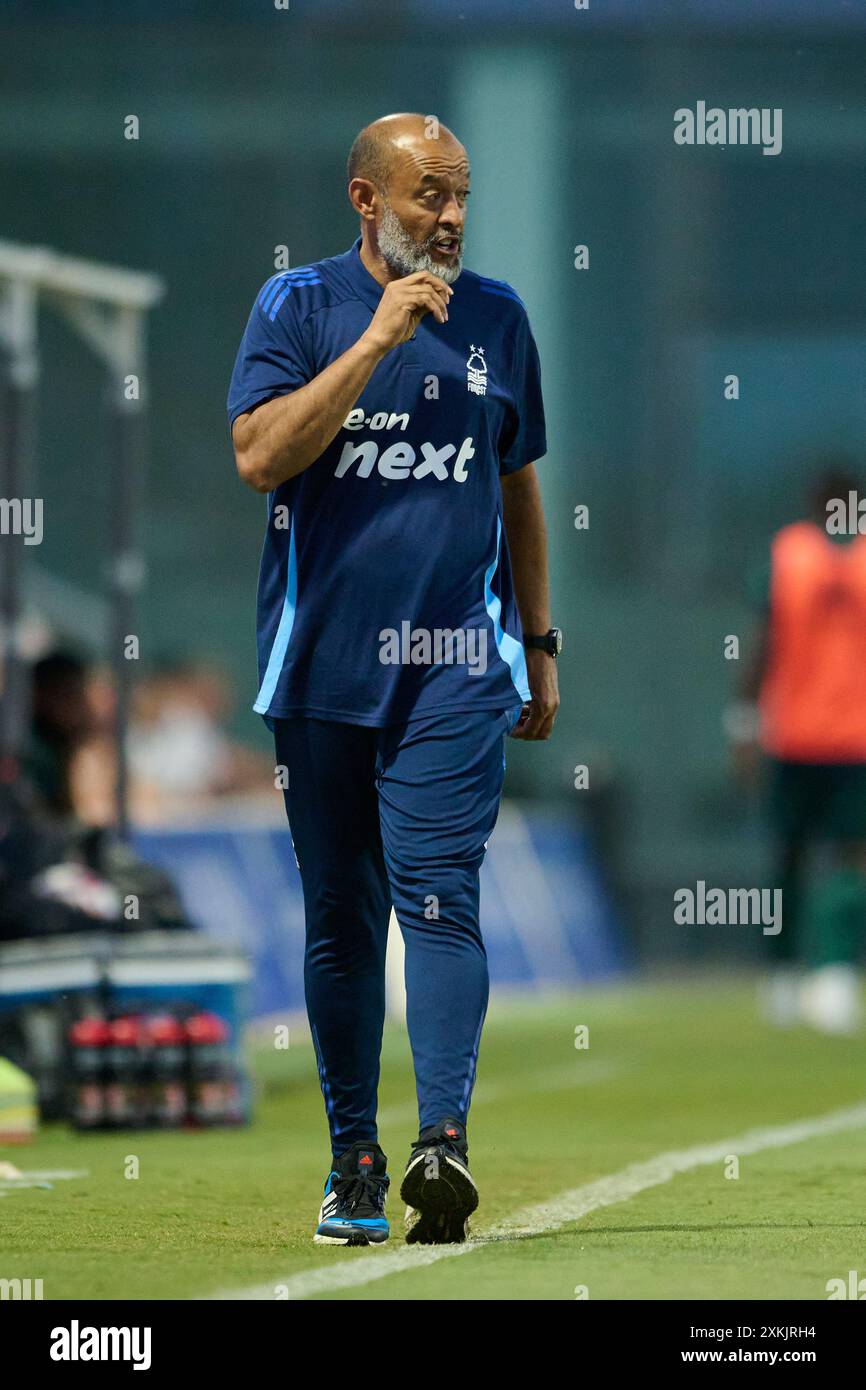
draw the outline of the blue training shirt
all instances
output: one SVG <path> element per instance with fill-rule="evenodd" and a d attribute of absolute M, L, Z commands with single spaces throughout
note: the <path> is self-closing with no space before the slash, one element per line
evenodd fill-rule
<path fill-rule="evenodd" d="M 455 283 L 446 325 L 425 314 L 412 340 L 391 350 L 380 362 L 334 440 L 308 469 L 270 493 L 257 601 L 259 692 L 254 707 L 267 721 L 296 714 L 377 727 L 444 710 L 511 707 L 530 696 L 503 521 L 499 475 L 516 471 L 546 453 L 539 361 L 524 305 L 510 286 L 464 269 Z M 357 341 L 368 326 L 384 291 L 360 261 L 360 238 L 347 253 L 271 277 L 256 299 L 238 353 L 228 395 L 229 422 L 269 398 L 289 393 L 309 382 Z"/>

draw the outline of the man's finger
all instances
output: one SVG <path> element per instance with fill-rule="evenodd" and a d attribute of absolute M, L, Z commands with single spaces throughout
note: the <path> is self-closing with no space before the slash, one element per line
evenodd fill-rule
<path fill-rule="evenodd" d="M 543 707 L 533 700 L 530 707 L 530 715 L 523 725 L 517 725 L 511 736 L 529 741 L 543 741 L 550 738 L 555 720 L 558 706 Z"/>
<path fill-rule="evenodd" d="M 541 722 L 541 714 L 536 702 L 531 701 L 529 711 L 529 715 L 525 722 L 516 726 L 512 736 L 518 739 L 532 740 L 537 736 L 537 732 Z"/>
<path fill-rule="evenodd" d="M 448 315 L 444 302 L 431 287 L 419 286 L 413 288 L 410 295 L 410 304 L 415 311 L 432 312 L 439 322 L 446 322 Z"/>
<path fill-rule="evenodd" d="M 450 297 L 434 284 L 426 282 L 420 282 L 417 284 L 407 287 L 406 292 L 412 301 L 422 298 L 426 301 L 434 301 L 441 306 L 447 317 L 447 313 Z"/>
<path fill-rule="evenodd" d="M 420 271 L 404 278 L 404 283 L 426 283 L 437 289 L 441 293 L 450 298 L 454 292 L 452 287 L 439 277 L 428 271 Z"/>

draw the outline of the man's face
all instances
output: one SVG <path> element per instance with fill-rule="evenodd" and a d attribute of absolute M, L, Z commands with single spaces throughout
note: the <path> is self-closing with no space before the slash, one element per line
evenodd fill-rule
<path fill-rule="evenodd" d="M 387 190 L 382 194 L 377 229 L 379 251 L 394 272 L 404 276 L 425 269 L 451 284 L 457 279 L 462 268 L 465 220 L 470 178 L 469 164 L 464 148 L 452 139 L 427 140 L 420 137 L 400 150 Z"/>

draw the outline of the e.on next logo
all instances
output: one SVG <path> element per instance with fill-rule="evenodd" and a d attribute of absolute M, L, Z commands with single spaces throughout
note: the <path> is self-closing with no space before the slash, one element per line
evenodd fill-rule
<path fill-rule="evenodd" d="M 148 1327 L 107 1327 L 81 1326 L 77 1319 L 73 1319 L 68 1327 L 58 1326 L 51 1330 L 50 1358 L 56 1361 L 121 1361 L 132 1362 L 134 1370 L 148 1370 L 151 1365 L 151 1345 L 152 1329 Z"/>
<path fill-rule="evenodd" d="M 355 477 L 369 478 L 375 467 L 379 475 L 388 480 L 421 479 L 429 475 L 439 481 L 446 482 L 450 478 L 459 483 L 465 483 L 469 475 L 466 466 L 475 454 L 473 437 L 466 437 L 459 446 L 449 443 L 439 447 L 428 441 L 419 444 L 420 453 L 405 440 L 391 445 L 381 453 L 377 441 L 368 440 L 355 444 L 350 441 L 345 444 L 335 470 L 335 477 L 342 478 L 355 466 Z"/>

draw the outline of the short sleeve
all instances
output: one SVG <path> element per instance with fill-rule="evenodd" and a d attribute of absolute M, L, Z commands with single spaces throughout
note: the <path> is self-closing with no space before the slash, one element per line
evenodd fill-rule
<path fill-rule="evenodd" d="M 275 297 L 269 281 L 254 304 L 239 348 L 230 383 L 227 406 L 230 426 L 239 415 L 270 398 L 286 394 L 308 383 L 314 377 L 304 339 L 303 322 L 298 318 L 295 295 L 277 290 Z"/>
<path fill-rule="evenodd" d="M 527 317 L 523 312 L 516 331 L 512 362 L 511 397 L 499 441 L 500 474 L 511 473 L 542 457 L 547 449 L 539 356 Z"/>

